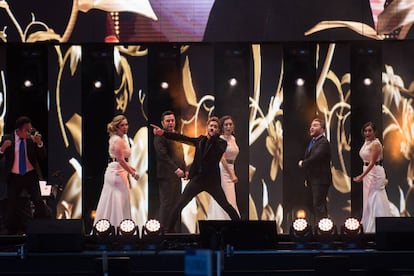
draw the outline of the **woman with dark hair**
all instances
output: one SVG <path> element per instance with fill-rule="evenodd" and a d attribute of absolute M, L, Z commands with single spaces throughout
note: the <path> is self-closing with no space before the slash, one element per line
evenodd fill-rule
<path fill-rule="evenodd" d="M 385 187 L 387 182 L 385 171 L 382 164 L 383 158 L 383 148 L 381 142 L 376 136 L 376 128 L 375 124 L 371 122 L 367 122 L 363 126 L 361 131 L 365 141 L 360 150 L 359 154 L 363 162 L 363 170 L 361 174 L 353 178 L 354 181 L 363 183 L 363 205 L 362 224 L 365 232 L 375 232 L 375 217 L 388 217 L 398 215 L 398 210 L 393 212 L 391 203 L 389 202 Z"/>
<path fill-rule="evenodd" d="M 239 148 L 236 142 L 236 139 L 234 135 L 234 131 L 235 127 L 232 117 L 227 115 L 220 118 L 220 129 L 221 133 L 220 138 L 221 138 L 227 141 L 227 146 L 225 152 L 224 152 L 219 165 L 220 169 L 221 181 L 221 185 L 224 192 L 228 201 L 239 214 L 236 198 L 235 184 L 239 181 L 235 173 L 234 166 L 235 161 L 239 152 Z M 207 219 L 212 220 L 230 220 L 229 216 L 220 206 L 213 198 L 211 198 L 207 213 Z"/>

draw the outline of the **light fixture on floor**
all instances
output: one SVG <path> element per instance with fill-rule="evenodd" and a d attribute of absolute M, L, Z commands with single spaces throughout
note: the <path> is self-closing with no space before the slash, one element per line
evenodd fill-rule
<path fill-rule="evenodd" d="M 114 235 L 115 231 L 114 230 L 114 226 L 112 225 L 108 219 L 101 219 L 97 221 L 97 222 L 94 226 L 93 230 L 93 234 L 96 236 L 103 237 Z"/>
<path fill-rule="evenodd" d="M 358 219 L 353 217 L 350 217 L 346 219 L 344 223 L 341 227 L 341 239 L 344 244 L 344 247 L 351 248 L 356 248 L 362 246 L 363 240 L 363 228 L 361 223 Z"/>
<path fill-rule="evenodd" d="M 148 249 L 155 250 L 160 248 L 165 238 L 162 232 L 162 230 L 161 225 L 159 221 L 155 219 L 150 219 L 143 225 L 142 232 L 142 238 L 141 238 L 144 249 Z"/>
<path fill-rule="evenodd" d="M 115 228 L 110 222 L 108 219 L 101 219 L 97 221 L 93 227 L 92 233 L 92 237 L 91 237 L 93 242 L 97 247 L 98 250 L 108 250 L 112 248 L 113 241 L 115 237 Z"/>
<path fill-rule="evenodd" d="M 150 235 L 159 235 L 161 232 L 161 225 L 159 221 L 155 219 L 149 219 L 144 225 L 143 234 Z"/>
<path fill-rule="evenodd" d="M 134 221 L 130 219 L 123 219 L 117 229 L 117 231 L 118 235 L 125 236 L 132 236 L 137 234 L 138 233 L 138 229 Z"/>
<path fill-rule="evenodd" d="M 116 239 L 118 247 L 122 250 L 132 250 L 136 248 L 136 247 L 139 243 L 139 231 L 137 226 L 133 220 L 131 219 L 125 219 L 123 220 L 122 220 L 117 228 L 117 234 Z"/>
<path fill-rule="evenodd" d="M 333 243 L 337 237 L 337 228 L 332 219 L 326 217 L 319 220 L 315 231 L 316 239 L 320 242 L 322 246 L 326 247 L 331 245 L 332 241 Z"/>
<path fill-rule="evenodd" d="M 344 224 L 341 228 L 341 233 L 351 235 L 355 235 L 360 233 L 363 232 L 362 229 L 362 225 L 359 220 L 353 217 L 350 217 L 345 220 Z"/>
<path fill-rule="evenodd" d="M 290 233 L 292 237 L 296 240 L 303 241 L 307 241 L 311 239 L 313 234 L 312 232 L 312 228 L 311 226 L 305 218 L 298 218 L 294 220 L 290 229 Z"/>

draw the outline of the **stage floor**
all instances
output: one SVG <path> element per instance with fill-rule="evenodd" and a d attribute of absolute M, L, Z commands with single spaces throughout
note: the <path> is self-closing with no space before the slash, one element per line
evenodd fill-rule
<path fill-rule="evenodd" d="M 103 244 L 103 240 L 98 240 L 90 236 L 84 236 L 81 249 L 76 244 L 71 248 L 55 237 L 33 249 L 28 246 L 26 236 L 4 236 L 0 237 L 1 250 L 0 255 L 0 275 L 106 275 L 179 275 L 185 275 L 186 269 L 208 269 L 210 273 L 197 275 L 414 275 L 414 250 L 376 250 L 375 245 L 375 240 L 367 239 L 364 248 L 358 247 L 352 248 L 336 242 L 330 245 L 313 242 L 306 246 L 289 240 L 288 236 L 280 236 L 277 248 L 264 250 L 256 249 L 236 250 L 229 245 L 221 250 L 210 250 L 200 248 L 197 235 L 172 235 L 157 244 L 152 239 L 152 244 L 132 239 Z M 63 247 L 58 246 L 62 242 Z"/>

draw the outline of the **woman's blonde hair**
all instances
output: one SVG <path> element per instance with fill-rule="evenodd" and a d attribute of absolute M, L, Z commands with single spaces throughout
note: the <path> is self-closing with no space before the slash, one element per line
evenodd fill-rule
<path fill-rule="evenodd" d="M 121 122 L 122 121 L 126 119 L 127 118 L 123 115 L 118 115 L 114 117 L 111 122 L 107 124 L 107 132 L 108 132 L 110 136 L 116 133 L 118 126 Z"/>

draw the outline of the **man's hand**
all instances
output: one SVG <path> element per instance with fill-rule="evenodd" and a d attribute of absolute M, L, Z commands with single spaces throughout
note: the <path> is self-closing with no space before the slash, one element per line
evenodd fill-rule
<path fill-rule="evenodd" d="M 38 132 L 36 131 L 37 132 L 33 135 L 31 135 L 31 137 L 32 141 L 38 145 L 39 147 L 43 145 L 42 139 L 42 135 Z"/>
<path fill-rule="evenodd" d="M 175 173 L 179 178 L 183 178 L 185 175 L 184 171 L 179 168 L 175 171 Z"/>
<path fill-rule="evenodd" d="M 150 124 L 150 125 L 153 129 L 154 136 L 155 135 L 162 136 L 164 134 L 164 130 L 157 126 L 153 124 Z"/>

